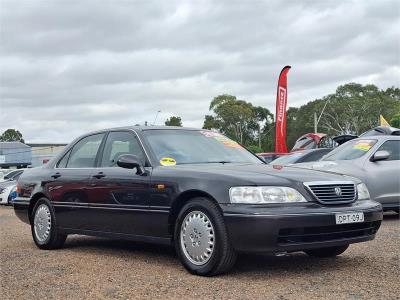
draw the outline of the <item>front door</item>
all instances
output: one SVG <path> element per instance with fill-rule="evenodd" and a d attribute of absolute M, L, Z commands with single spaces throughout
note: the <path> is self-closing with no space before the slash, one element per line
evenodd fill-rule
<path fill-rule="evenodd" d="M 93 223 L 92 230 L 125 234 L 147 235 L 147 230 L 146 223 L 148 219 L 148 208 L 150 175 L 137 175 L 135 169 L 127 169 L 117 166 L 117 161 L 120 156 L 124 154 L 131 154 L 136 155 L 144 166 L 146 165 L 146 157 L 138 139 L 132 131 L 113 131 L 108 134 L 98 166 L 92 176 L 89 195 L 89 206 L 90 216 L 97 221 Z"/>
<path fill-rule="evenodd" d="M 365 163 L 365 169 L 367 170 L 368 174 L 366 183 L 373 199 L 379 202 L 384 206 L 392 207 L 394 203 L 398 205 L 400 197 L 400 177 L 399 173 L 400 165 L 400 140 L 386 140 L 375 152 L 383 150 L 391 153 L 387 160 L 372 162 L 368 159 Z"/>

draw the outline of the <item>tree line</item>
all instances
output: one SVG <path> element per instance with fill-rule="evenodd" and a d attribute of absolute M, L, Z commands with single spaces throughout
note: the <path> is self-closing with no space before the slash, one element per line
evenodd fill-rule
<path fill-rule="evenodd" d="M 379 126 L 379 115 L 383 116 L 389 121 L 391 126 L 400 128 L 400 89 L 393 87 L 382 90 L 371 84 L 364 85 L 356 83 L 350 83 L 338 87 L 335 93 L 309 102 L 299 107 L 290 107 L 287 111 L 287 141 L 288 149 L 292 148 L 297 138 L 306 133 L 314 132 L 314 113 L 319 117 L 318 132 L 334 136 L 345 134 L 353 134 L 358 135 L 374 127 Z M 203 128 L 217 130 L 244 145 L 254 152 L 273 151 L 274 147 L 275 124 L 274 115 L 267 108 L 252 105 L 252 103 L 245 100 L 238 99 L 232 95 L 224 94 L 216 97 L 211 101 L 209 108 L 210 114 L 205 115 Z M 174 116 L 164 123 L 168 126 L 182 126 L 182 118 Z"/>

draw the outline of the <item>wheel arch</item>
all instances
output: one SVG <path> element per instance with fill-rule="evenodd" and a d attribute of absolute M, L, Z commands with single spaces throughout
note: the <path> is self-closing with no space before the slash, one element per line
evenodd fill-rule
<path fill-rule="evenodd" d="M 168 222 L 168 231 L 171 235 L 173 239 L 174 233 L 176 220 L 179 214 L 179 213 L 185 204 L 192 199 L 196 198 L 197 197 L 203 197 L 208 199 L 215 203 L 221 212 L 222 214 L 222 211 L 217 200 L 212 196 L 208 193 L 200 190 L 189 190 L 180 194 L 173 202 L 171 206 Z"/>
<path fill-rule="evenodd" d="M 30 223 L 32 224 L 32 213 L 33 209 L 38 201 L 40 200 L 38 199 L 44 198 L 48 199 L 48 198 L 44 193 L 40 192 L 39 192 L 35 194 L 34 194 L 31 198 L 28 209 L 28 215 Z"/>

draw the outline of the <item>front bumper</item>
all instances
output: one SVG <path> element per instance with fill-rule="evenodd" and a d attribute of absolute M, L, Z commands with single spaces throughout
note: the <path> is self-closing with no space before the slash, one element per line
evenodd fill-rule
<path fill-rule="evenodd" d="M 383 211 L 392 210 L 399 210 L 400 208 L 400 202 L 395 202 L 397 203 L 381 203 L 383 208 Z"/>
<path fill-rule="evenodd" d="M 30 224 L 29 215 L 29 211 L 30 199 L 28 198 L 20 197 L 16 197 L 13 201 L 12 203 L 14 208 L 14 211 L 16 215 L 19 219 L 25 223 Z"/>
<path fill-rule="evenodd" d="M 272 205 L 266 206 L 229 204 L 221 205 L 229 236 L 233 246 L 238 252 L 257 252 L 270 253 L 287 251 L 288 252 L 342 245 L 366 241 L 374 238 L 382 220 L 382 207 L 379 203 L 368 200 L 345 205 L 323 205 L 316 203 L 302 203 L 287 205 Z M 336 225 L 335 213 L 364 212 L 364 222 L 340 225 Z"/>

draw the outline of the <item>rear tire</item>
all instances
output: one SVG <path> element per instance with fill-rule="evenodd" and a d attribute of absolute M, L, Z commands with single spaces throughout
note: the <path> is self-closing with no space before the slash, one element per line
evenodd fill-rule
<path fill-rule="evenodd" d="M 184 266 L 190 273 L 203 276 L 212 276 L 224 273 L 230 270 L 233 266 L 236 260 L 236 253 L 230 243 L 223 217 L 217 205 L 209 199 L 202 197 L 198 197 L 189 201 L 181 210 L 176 220 L 174 238 L 176 251 L 180 260 Z"/>
<path fill-rule="evenodd" d="M 58 229 L 56 225 L 56 220 L 54 212 L 52 207 L 47 198 L 42 198 L 38 200 L 33 209 L 31 219 L 31 230 L 34 242 L 38 248 L 48 250 L 53 249 L 57 249 L 62 247 L 68 235 L 60 234 Z"/>
<path fill-rule="evenodd" d="M 303 251 L 310 256 L 315 257 L 323 258 L 330 257 L 334 257 L 339 255 L 343 253 L 348 249 L 349 245 L 345 245 L 343 246 L 339 246 L 323 248 L 314 249 L 308 250 Z"/>

